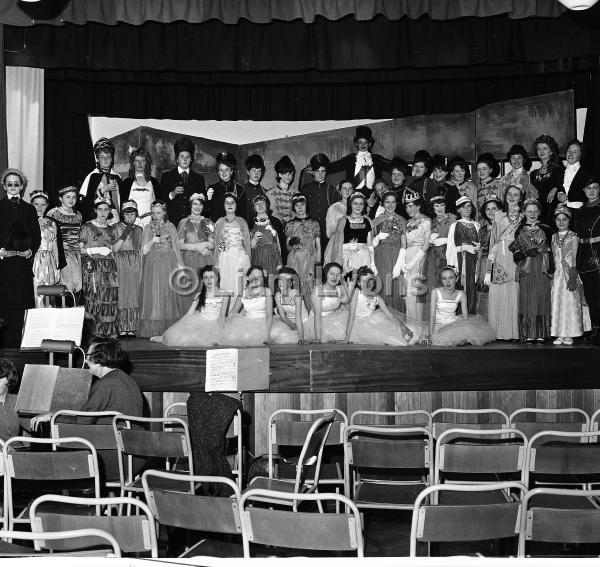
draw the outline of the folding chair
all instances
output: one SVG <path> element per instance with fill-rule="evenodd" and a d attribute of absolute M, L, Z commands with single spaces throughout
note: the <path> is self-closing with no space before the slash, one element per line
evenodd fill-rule
<path fill-rule="evenodd" d="M 0 515 L 0 529 L 5 530 L 7 526 L 7 493 L 5 481 L 5 462 L 3 452 L 5 443 L 0 438 L 0 477 L 2 485 L 2 509 Z"/>
<path fill-rule="evenodd" d="M 527 490 L 521 482 L 502 482 L 476 485 L 457 485 L 451 484 L 435 485 L 428 487 L 419 494 L 414 504 L 410 537 L 410 557 L 417 556 L 417 543 L 456 542 L 470 542 L 511 538 L 516 538 L 519 532 L 520 501 L 509 501 L 490 504 L 443 505 L 433 503 L 439 500 L 438 495 L 442 493 L 458 493 L 465 494 L 509 492 L 519 491 L 523 495 Z"/>
<path fill-rule="evenodd" d="M 91 441 L 97 452 L 101 479 L 103 487 L 110 493 L 120 486 L 119 477 L 117 444 L 112 425 L 112 417 L 123 414 L 113 411 L 86 412 L 69 410 L 59 410 L 52 415 L 50 423 L 50 433 L 53 438 L 68 437 L 79 437 Z M 90 423 L 79 423 L 80 419 Z"/>
<path fill-rule="evenodd" d="M 27 513 L 28 501 L 24 506 L 22 512 L 16 517 L 15 512 L 15 500 L 13 490 L 14 482 L 22 480 L 33 481 L 40 483 L 56 481 L 62 482 L 62 489 L 90 490 L 90 486 L 78 487 L 66 486 L 64 481 L 88 481 L 92 486 L 92 495 L 97 498 L 100 494 L 100 480 L 98 470 L 98 463 L 96 451 L 93 445 L 85 439 L 74 437 L 55 439 L 47 439 L 24 437 L 14 437 L 5 442 L 3 449 L 3 457 L 5 465 L 5 512 L 8 530 L 13 530 L 15 523 L 29 523 L 29 519 L 21 516 Z M 29 450 L 18 450 L 16 446 L 22 449 L 22 444 L 37 445 L 42 446 L 46 445 L 51 446 L 54 450 L 43 451 Z M 67 450 L 55 450 L 63 446 L 69 447 Z M 43 484 L 35 488 L 44 489 Z"/>
<path fill-rule="evenodd" d="M 509 416 L 510 427 L 521 431 L 529 438 L 542 431 L 546 431 L 550 429 L 564 431 L 590 431 L 590 418 L 586 412 L 578 408 L 545 409 L 537 408 L 523 408 L 515 411 Z M 555 421 L 524 421 L 528 415 L 532 415 L 536 417 L 552 417 Z M 558 420 L 562 416 L 569 416 L 570 415 L 577 420 L 568 422 Z"/>
<path fill-rule="evenodd" d="M 53 495 L 42 495 L 32 503 L 30 510 L 32 532 L 65 531 L 81 528 L 93 528 L 105 531 L 112 535 L 123 553 L 148 554 L 154 558 L 158 557 L 158 547 L 154 519 L 151 511 L 147 505 L 139 500 L 126 497 L 104 498 L 83 498 Z M 54 504 L 58 503 L 81 508 L 92 507 L 96 514 L 86 515 L 58 512 L 51 509 L 47 511 L 48 503 Z M 106 507 L 119 506 L 121 509 L 124 505 L 135 509 L 136 514 L 120 515 L 105 515 L 101 513 Z M 58 542 L 51 544 L 47 541 L 44 546 L 48 549 L 60 551 L 69 550 L 67 546 Z M 40 545 L 35 542 L 36 550 Z M 93 540 L 87 545 L 94 545 Z"/>
<path fill-rule="evenodd" d="M 527 542 L 537 542 L 568 544 L 600 544 L 600 508 L 587 508 L 587 502 L 600 499 L 600 490 L 584 490 L 562 489 L 544 487 L 531 490 L 525 496 L 522 503 L 521 526 L 519 537 L 518 557 L 527 557 Z M 575 505 L 569 508 L 563 505 L 568 501 L 574 503 L 580 500 L 584 502 L 583 506 Z M 543 505 L 533 505 L 532 500 L 540 501 L 540 497 L 544 501 Z M 552 507 L 552 501 L 560 501 L 561 507 Z"/>
<path fill-rule="evenodd" d="M 429 485 L 433 476 L 433 440 L 431 430 L 425 427 L 391 427 L 352 425 L 345 429 L 344 436 L 346 451 L 345 475 L 347 484 L 346 495 L 353 494 L 353 500 L 359 508 L 404 509 L 412 509 L 415 498 L 423 488 Z"/>
<path fill-rule="evenodd" d="M 188 478 L 168 472 L 155 470 L 147 470 L 141 475 L 146 501 L 159 525 L 188 529 L 189 530 L 241 536 L 241 523 L 239 511 L 240 492 L 236 483 L 225 477 L 201 476 L 197 475 Z M 183 489 L 180 493 L 152 487 L 152 479 L 168 479 L 174 483 L 184 484 L 191 481 L 197 484 L 208 483 L 216 483 L 227 485 L 233 492 L 233 497 L 205 496 L 187 493 Z M 200 555 L 215 555 L 215 551 L 211 549 L 212 541 L 203 539 L 187 549 L 178 557 L 188 557 Z M 242 545 L 228 544 L 218 546 L 228 549 L 227 557 L 243 557 Z M 235 555 L 231 555 L 232 547 Z"/>
<path fill-rule="evenodd" d="M 328 415 L 334 412 L 335 418 L 326 440 L 324 453 L 337 447 L 342 451 L 342 462 L 322 463 L 319 481 L 320 485 L 335 486 L 337 492 L 340 488 L 344 491 L 345 485 L 343 473 L 344 452 L 343 439 L 343 430 L 348 424 L 347 416 L 339 410 L 333 409 L 315 409 L 309 410 L 281 409 L 274 412 L 270 415 L 268 425 L 268 473 L 270 478 L 291 480 L 295 477 L 297 457 L 284 458 L 278 453 L 282 448 L 300 451 L 303 446 L 313 422 L 301 419 L 303 417 L 315 417 Z M 294 418 L 299 416 L 300 420 Z"/>
<path fill-rule="evenodd" d="M 150 468 L 157 468 L 157 464 L 164 466 L 166 471 L 170 466 L 170 459 L 175 461 L 174 473 L 181 464 L 181 475 L 187 476 L 194 473 L 191 445 L 187 424 L 181 418 L 144 418 L 133 416 L 118 415 L 114 417 L 112 425 L 117 444 L 120 485 L 120 496 L 143 493 L 140 474 L 134 468 L 134 458 L 150 458 L 154 461 Z M 142 428 L 151 425 L 160 426 L 161 430 L 155 431 Z M 194 493 L 194 485 L 190 482 L 189 491 Z M 177 429 L 167 430 L 163 428 L 173 426 Z M 181 458 L 184 462 L 178 463 Z"/>
<path fill-rule="evenodd" d="M 509 428 L 509 416 L 504 412 L 495 408 L 473 409 L 441 408 L 432 412 L 431 416 L 432 420 L 432 428 L 434 439 L 437 439 L 445 430 L 458 428 L 463 429 L 483 430 Z M 443 419 L 451 415 L 454 416 L 454 420 Z M 483 422 L 481 418 L 486 418 L 487 421 Z"/>
<path fill-rule="evenodd" d="M 321 465 L 324 448 L 338 411 L 334 410 L 331 414 L 319 418 L 313 422 L 308 431 L 306 438 L 296 465 L 295 478 L 292 480 L 269 477 L 255 477 L 247 489 L 259 489 L 289 493 L 311 493 L 317 491 L 320 480 Z M 277 504 L 287 505 L 290 503 L 287 499 L 283 501 L 268 501 Z M 307 477 L 312 472 L 312 479 Z M 295 510 L 295 502 L 293 505 Z"/>
<path fill-rule="evenodd" d="M 226 440 L 230 443 L 235 443 L 235 450 L 233 455 L 227 455 L 231 465 L 233 474 L 236 480 L 239 490 L 242 490 L 243 478 L 243 465 L 244 457 L 242 440 L 243 434 L 242 412 L 238 409 L 226 434 Z M 175 402 L 166 407 L 164 413 L 164 417 L 176 417 L 181 419 L 188 424 L 187 407 L 187 402 Z"/>
<path fill-rule="evenodd" d="M 251 489 L 242 494 L 240 503 L 244 549 L 244 557 L 250 557 L 250 543 L 304 550 L 323 550 L 353 552 L 358 557 L 364 557 L 364 549 L 360 514 L 355 504 L 347 498 L 336 493 L 308 494 L 291 494 L 267 490 Z M 315 501 L 321 511 L 325 501 L 336 501 L 338 509 L 342 504 L 346 513 L 299 512 L 296 507 L 297 502 Z M 288 505 L 293 505 L 295 510 L 276 510 L 249 505 L 253 501 L 287 501 Z"/>
<path fill-rule="evenodd" d="M 49 549 L 45 542 L 59 540 L 63 541 L 64 548 L 73 550 L 60 553 L 54 553 L 51 557 L 64 556 L 107 557 L 121 557 L 121 552 L 117 540 L 108 532 L 92 528 L 55 532 L 31 532 L 0 530 L 0 539 L 33 540 L 38 547 L 37 549 L 0 541 L 0 557 L 11 557 L 40 556 L 40 550 Z M 87 543 L 81 544 L 82 539 Z M 105 549 L 108 545 L 111 549 Z"/>
<path fill-rule="evenodd" d="M 424 410 L 388 411 L 360 410 L 351 414 L 349 425 L 359 425 L 401 427 L 410 427 L 419 426 L 432 428 L 432 418 L 430 413 Z M 405 419 L 409 419 L 407 423 L 403 423 Z"/>

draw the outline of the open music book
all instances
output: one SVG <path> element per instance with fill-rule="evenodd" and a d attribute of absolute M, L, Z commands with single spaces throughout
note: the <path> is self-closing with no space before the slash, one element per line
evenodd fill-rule
<path fill-rule="evenodd" d="M 81 341 L 85 310 L 84 307 L 62 308 L 44 308 L 30 309 L 26 311 L 25 322 L 21 346 L 22 350 L 40 349 L 43 339 L 64 340 L 74 341 L 76 345 L 80 345 Z"/>
<path fill-rule="evenodd" d="M 222 349 L 211 349 L 206 351 L 206 367 L 205 392 L 218 391 L 216 392 L 264 390 L 269 389 L 269 372 L 270 352 L 269 348 L 259 347 L 261 348 L 248 348 L 238 349 L 234 348 Z"/>

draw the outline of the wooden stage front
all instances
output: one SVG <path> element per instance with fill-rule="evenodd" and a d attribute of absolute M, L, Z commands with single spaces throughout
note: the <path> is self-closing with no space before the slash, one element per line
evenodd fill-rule
<path fill-rule="evenodd" d="M 364 345 L 271 345 L 269 391 L 244 395 L 244 406 L 252 420 L 251 443 L 258 454 L 266 450 L 265 432 L 268 415 L 280 407 L 302 409 L 335 407 L 349 414 L 359 409 L 375 409 L 385 411 L 420 409 L 432 411 L 441 407 L 470 408 L 498 408 L 508 413 L 523 407 L 561 408 L 579 407 L 591 414 L 600 407 L 600 348 L 576 343 L 569 347 L 546 344 L 523 345 L 500 342 L 480 347 L 467 346 L 451 348 L 417 346 L 405 348 Z M 133 366 L 133 374 L 148 397 L 154 415 L 159 415 L 168 403 L 186 399 L 188 391 L 204 391 L 206 350 L 170 348 L 141 339 L 123 341 Z M 0 349 L 0 355 L 22 366 L 27 362 L 45 363 L 46 354 Z"/>

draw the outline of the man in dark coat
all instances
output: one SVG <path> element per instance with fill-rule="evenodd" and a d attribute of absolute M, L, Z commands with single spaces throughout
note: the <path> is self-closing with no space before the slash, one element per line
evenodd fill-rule
<path fill-rule="evenodd" d="M 204 177 L 192 170 L 191 166 L 194 160 L 195 147 L 192 141 L 187 138 L 179 138 L 174 145 L 174 150 L 177 167 L 163 173 L 160 184 L 159 198 L 166 202 L 168 219 L 177 227 L 180 221 L 191 213 L 189 199 L 195 193 L 206 195 Z"/>

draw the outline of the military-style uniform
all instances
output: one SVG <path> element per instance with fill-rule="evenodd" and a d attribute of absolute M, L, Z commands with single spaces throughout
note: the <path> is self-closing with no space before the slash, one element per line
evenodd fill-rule
<path fill-rule="evenodd" d="M 600 325 L 600 201 L 596 205 L 592 206 L 585 205 L 577 210 L 575 229 L 579 239 L 577 258 L 577 269 L 583 282 L 586 301 L 589 307 L 592 324 L 596 330 Z"/>

